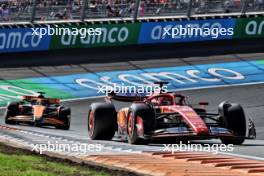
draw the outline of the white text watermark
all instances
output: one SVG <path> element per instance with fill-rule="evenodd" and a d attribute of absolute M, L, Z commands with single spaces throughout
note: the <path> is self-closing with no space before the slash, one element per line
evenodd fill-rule
<path fill-rule="evenodd" d="M 102 149 L 102 145 L 100 144 L 94 144 L 76 143 L 59 143 L 58 141 L 52 142 L 48 141 L 48 143 L 42 144 L 32 144 L 32 151 L 37 152 L 41 154 L 43 154 L 43 152 L 76 152 L 84 154 L 88 152 L 100 152 Z"/>
<path fill-rule="evenodd" d="M 203 27 L 203 28 L 190 25 L 185 26 L 179 25 L 178 25 L 174 27 L 164 27 L 163 30 L 163 38 L 170 37 L 174 39 L 181 38 L 183 37 L 181 36 L 196 37 L 200 36 L 204 37 L 219 38 L 219 36 L 232 36 L 234 33 L 234 29 L 232 28 L 214 27 Z"/>
<path fill-rule="evenodd" d="M 179 144 L 163 144 L 164 148 L 163 149 L 164 152 L 171 152 L 172 154 L 176 152 L 189 151 L 207 152 L 211 152 L 215 154 L 219 153 L 220 152 L 231 152 L 235 149 L 234 148 L 233 144 L 227 144 L 229 145 L 221 144 L 194 144 L 189 141 L 187 143 L 183 143 L 181 140 Z"/>
<path fill-rule="evenodd" d="M 140 85 L 134 86 L 136 85 L 130 86 L 126 85 L 122 84 L 123 85 L 115 84 L 111 85 L 113 86 L 97 86 L 98 91 L 97 92 L 98 94 L 102 94 L 102 93 L 107 95 L 112 93 L 117 94 L 143 94 L 147 96 L 149 96 L 155 92 L 167 93 L 168 91 L 168 90 L 167 86 L 159 87 L 161 86 L 155 85 Z"/>
<path fill-rule="evenodd" d="M 102 35 L 102 28 L 85 28 L 67 27 L 51 27 L 49 24 L 47 27 L 33 28 L 31 28 L 32 32 L 32 35 L 36 35 L 40 37 L 41 38 L 44 36 L 48 35 L 50 36 L 54 35 L 61 36 L 65 35 L 80 36 L 80 38 L 85 38 L 89 36 L 98 36 Z"/>

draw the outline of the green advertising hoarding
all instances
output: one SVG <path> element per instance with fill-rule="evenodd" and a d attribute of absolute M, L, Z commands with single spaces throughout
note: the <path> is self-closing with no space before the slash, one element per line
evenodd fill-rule
<path fill-rule="evenodd" d="M 75 48 L 84 48 L 109 46 L 113 46 L 128 45 L 137 44 L 141 25 L 140 23 L 134 23 L 130 24 L 106 24 L 78 26 L 79 27 L 73 26 L 66 27 L 72 30 L 73 32 L 76 28 L 80 30 L 79 31 L 83 30 L 84 28 L 91 31 L 93 30 L 100 29 L 102 34 L 98 35 L 88 35 L 88 33 L 85 37 L 81 32 L 77 35 L 53 35 L 50 46 L 50 49 L 54 49 Z"/>
<path fill-rule="evenodd" d="M 263 38 L 264 36 L 264 17 L 259 17 L 255 18 L 245 18 L 237 19 L 235 30 L 234 39 L 241 39 L 258 38 Z"/>

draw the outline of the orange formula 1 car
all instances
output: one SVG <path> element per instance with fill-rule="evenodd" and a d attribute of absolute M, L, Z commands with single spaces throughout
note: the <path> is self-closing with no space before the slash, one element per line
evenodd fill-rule
<path fill-rule="evenodd" d="M 95 103 L 91 104 L 88 116 L 88 130 L 90 138 L 94 140 L 111 140 L 116 133 L 117 138 L 127 139 L 130 144 L 148 144 L 151 139 L 160 138 L 167 138 L 180 140 L 205 139 L 219 138 L 225 144 L 234 144 L 239 145 L 243 143 L 245 139 L 254 139 L 256 135 L 254 124 L 250 119 L 249 122 L 249 132 L 247 136 L 246 118 L 243 109 L 239 104 L 223 102 L 218 106 L 218 113 L 208 113 L 204 106 L 209 104 L 205 102 L 198 103 L 201 105 L 195 107 L 188 103 L 188 97 L 174 93 L 161 93 L 165 91 L 160 91 L 160 93 L 155 93 L 150 96 L 124 95 L 112 94 L 106 97 L 106 103 Z M 164 83 L 162 82 L 158 84 L 162 87 Z M 123 101 L 117 105 L 119 101 Z"/>
<path fill-rule="evenodd" d="M 17 102 L 13 102 L 9 103 L 6 109 L 5 116 L 5 120 L 6 124 L 14 124 L 25 123 L 30 124 L 36 126 L 53 126 L 57 128 L 58 129 L 69 130 L 70 126 L 71 116 L 71 109 L 60 104 L 60 100 L 58 99 L 50 98 L 46 98 L 43 96 L 44 92 L 38 92 L 41 94 L 38 96 L 23 96 L 21 101 Z"/>

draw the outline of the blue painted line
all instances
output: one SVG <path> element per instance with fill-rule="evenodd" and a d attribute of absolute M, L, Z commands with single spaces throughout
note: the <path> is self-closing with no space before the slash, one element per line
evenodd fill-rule
<path fill-rule="evenodd" d="M 126 85 L 132 85 L 127 81 L 121 80 L 121 77 L 126 75 L 128 80 L 136 84 L 146 81 L 152 82 L 156 81 L 143 75 L 152 73 L 157 75 L 155 77 L 165 81 L 171 82 L 168 86 L 169 90 L 189 89 L 198 88 L 211 87 L 250 84 L 264 82 L 264 65 L 257 61 L 242 61 L 240 62 L 220 63 L 189 66 L 166 67 L 158 68 L 151 68 L 139 70 L 118 71 L 104 72 L 81 74 L 77 74 L 62 76 L 58 76 L 43 78 L 32 78 L 31 80 L 33 83 L 45 85 L 47 87 L 63 91 L 71 94 L 77 98 L 100 96 L 104 94 L 98 94 L 96 88 L 98 84 L 107 84 L 101 79 L 108 78 L 109 82 Z M 76 81 L 81 79 L 85 80 L 82 82 L 86 85 L 79 85 Z M 191 72 L 195 72 L 194 76 L 189 73 Z M 168 77 L 164 77 L 165 73 L 167 73 Z M 92 86 L 90 88 L 86 86 Z"/>

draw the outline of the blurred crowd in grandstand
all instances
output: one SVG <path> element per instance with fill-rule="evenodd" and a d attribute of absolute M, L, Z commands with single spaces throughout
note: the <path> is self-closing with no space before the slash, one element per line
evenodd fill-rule
<path fill-rule="evenodd" d="M 80 17 L 84 0 L 36 0 L 36 19 L 41 20 L 64 19 L 76 19 Z M 136 8 L 136 0 L 88 0 L 89 3 L 85 12 L 87 18 L 104 17 L 132 17 Z M 170 15 L 186 14 L 188 7 L 189 0 L 141 0 L 139 5 L 138 14 L 139 16 Z M 0 0 L 0 21 L 9 21 L 12 19 L 19 19 L 21 20 L 30 18 L 33 8 L 34 0 Z M 198 14 L 198 13 L 237 12 L 241 11 L 241 5 L 243 0 L 193 0 L 192 8 L 194 13 Z M 247 0 L 248 4 L 248 8 L 258 11 L 264 11 L 264 0 Z"/>

